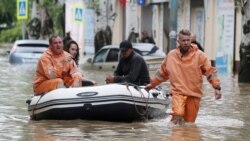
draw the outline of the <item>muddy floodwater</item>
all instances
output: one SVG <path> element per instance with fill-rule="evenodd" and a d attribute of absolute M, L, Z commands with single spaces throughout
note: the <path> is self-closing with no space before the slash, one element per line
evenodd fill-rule
<path fill-rule="evenodd" d="M 7 48 L 0 48 L 0 73 L 1 77 L 0 82 L 0 141 L 72 141 L 76 140 L 93 141 L 107 141 L 111 140 L 122 141 L 204 141 L 250 141 L 250 126 L 249 122 L 250 116 L 250 84 L 239 84 L 237 81 L 237 76 L 233 77 L 232 75 L 224 74 L 220 74 L 222 85 L 223 98 L 220 100 L 214 100 L 214 92 L 210 85 L 206 82 L 203 84 L 204 94 L 202 98 L 199 114 L 195 124 L 191 124 L 179 126 L 174 126 L 169 123 L 170 116 L 164 119 L 160 119 L 140 122 L 127 123 L 98 121 L 76 120 L 64 121 L 66 120 L 48 120 L 34 121 L 30 120 L 27 110 L 26 100 L 33 95 L 32 82 L 35 69 L 35 64 L 25 65 L 10 65 L 8 61 L 8 57 L 6 53 Z M 96 71 L 88 70 L 84 70 L 84 75 L 97 81 L 99 85 L 103 85 L 105 77 L 109 72 Z"/>

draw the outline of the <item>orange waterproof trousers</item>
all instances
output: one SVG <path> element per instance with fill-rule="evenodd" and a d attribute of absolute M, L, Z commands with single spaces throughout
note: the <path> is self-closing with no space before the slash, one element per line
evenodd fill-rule
<path fill-rule="evenodd" d="M 62 79 L 58 78 L 55 79 L 47 80 L 43 82 L 35 89 L 36 91 L 35 90 L 35 95 L 38 95 L 43 94 L 56 89 L 58 85 L 58 84 L 62 84 L 63 86 L 64 82 Z"/>
<path fill-rule="evenodd" d="M 172 109 L 173 113 L 170 115 L 181 116 L 183 117 L 185 122 L 195 122 L 199 109 L 200 98 L 191 96 L 186 96 L 178 94 L 173 94 L 172 99 Z"/>

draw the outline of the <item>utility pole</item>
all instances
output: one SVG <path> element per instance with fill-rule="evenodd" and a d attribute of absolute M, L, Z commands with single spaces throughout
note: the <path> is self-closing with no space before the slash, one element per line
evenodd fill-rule
<path fill-rule="evenodd" d="M 22 21 L 22 28 L 21 26 L 22 32 L 22 39 L 25 39 L 25 32 L 26 26 L 24 21 Z"/>

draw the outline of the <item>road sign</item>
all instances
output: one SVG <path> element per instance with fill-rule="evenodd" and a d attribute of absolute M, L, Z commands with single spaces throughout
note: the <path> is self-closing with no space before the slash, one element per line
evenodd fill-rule
<path fill-rule="evenodd" d="M 83 8 L 81 7 L 75 7 L 74 12 L 74 21 L 78 23 L 82 23 L 83 21 Z"/>
<path fill-rule="evenodd" d="M 17 0 L 17 19 L 20 20 L 27 20 L 28 18 L 28 0 Z"/>

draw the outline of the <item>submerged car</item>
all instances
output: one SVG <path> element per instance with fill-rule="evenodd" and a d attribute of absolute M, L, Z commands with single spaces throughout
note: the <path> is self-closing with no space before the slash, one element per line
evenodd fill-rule
<path fill-rule="evenodd" d="M 118 62 L 120 58 L 120 52 L 119 45 L 109 45 L 102 47 L 95 55 L 93 58 L 88 58 L 86 62 L 83 64 L 83 67 L 87 69 L 104 70 L 115 70 L 118 64 Z M 154 70 L 159 67 L 161 63 L 165 57 L 165 53 L 153 44 L 145 43 L 134 43 L 133 45 L 134 51 L 143 56 L 144 60 L 145 60 L 149 70 Z"/>
<path fill-rule="evenodd" d="M 16 40 L 9 54 L 9 61 L 11 64 L 15 64 L 32 63 L 37 63 L 43 52 L 48 48 L 49 44 L 47 40 Z"/>

